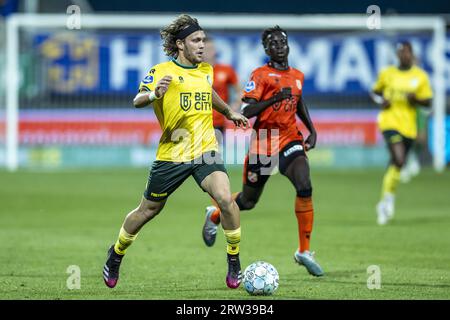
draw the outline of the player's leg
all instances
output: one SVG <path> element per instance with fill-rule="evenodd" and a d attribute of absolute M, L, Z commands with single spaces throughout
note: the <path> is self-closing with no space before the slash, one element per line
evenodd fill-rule
<path fill-rule="evenodd" d="M 313 225 L 314 213 L 312 197 L 312 188 L 310 176 L 310 170 L 308 160 L 303 149 L 291 153 L 289 157 L 284 157 L 282 152 L 280 158 L 280 172 L 288 178 L 296 189 L 295 212 L 298 225 L 299 246 L 294 255 L 295 261 L 300 264 L 305 266 L 309 273 L 315 276 L 322 276 L 324 273 L 321 267 L 315 260 L 313 254 L 310 250 L 310 242 Z M 285 149 L 295 148 L 294 144 Z"/>
<path fill-rule="evenodd" d="M 382 187 L 381 198 L 377 205 L 377 221 L 379 225 L 384 225 L 393 217 L 395 209 L 395 196 L 397 187 L 400 180 L 401 169 L 405 165 L 408 152 L 411 145 L 409 142 L 404 142 L 410 140 L 405 138 L 395 131 L 385 131 L 383 134 L 386 140 L 390 156 L 390 164 L 383 178 Z"/>
<path fill-rule="evenodd" d="M 247 156 L 244 163 L 243 178 L 243 187 L 241 192 L 237 192 L 232 194 L 233 199 L 239 207 L 240 211 L 244 211 L 253 209 L 258 201 L 263 191 L 265 183 L 267 182 L 270 175 L 268 174 L 270 166 L 263 167 L 265 165 L 258 161 L 259 157 L 251 158 Z M 219 205 L 213 200 L 213 205 L 206 208 L 206 213 L 205 222 L 202 230 L 202 234 L 204 241 L 207 246 L 212 246 L 215 242 L 217 232 L 217 228 L 220 223 L 220 217 L 221 211 Z"/>
<path fill-rule="evenodd" d="M 236 203 L 241 211 L 245 211 L 253 209 L 256 205 L 259 200 L 264 188 L 265 182 L 257 185 L 251 185 L 243 184 L 241 192 L 236 192 L 232 194 L 232 198 Z M 210 220 L 216 225 L 220 224 L 220 215 L 221 211 L 219 207 L 215 201 L 213 201 L 215 205 L 207 207 L 211 210 Z"/>
<path fill-rule="evenodd" d="M 212 199 L 213 205 L 206 207 L 205 222 L 203 226 L 202 232 L 202 236 L 205 243 L 209 248 L 214 245 L 217 233 L 217 229 L 220 224 L 221 218 L 220 220 L 221 210 L 217 202 Z M 258 201 L 263 190 L 263 186 L 261 187 L 251 187 L 243 184 L 242 192 L 237 192 L 232 194 L 232 198 L 236 203 L 241 211 L 250 210 L 255 206 Z"/>
<path fill-rule="evenodd" d="M 146 223 L 154 218 L 163 208 L 169 195 L 190 175 L 189 167 L 183 164 L 176 164 L 171 162 L 155 161 L 152 166 L 145 192 L 138 207 L 130 212 L 126 217 L 120 229 L 117 241 L 112 245 L 108 251 L 107 260 L 104 266 L 103 275 L 105 283 L 108 287 L 112 288 L 116 286 L 119 276 L 119 271 L 120 265 L 128 247 L 134 242 L 140 230 Z"/>
<path fill-rule="evenodd" d="M 135 241 L 139 231 L 145 224 L 156 216 L 164 207 L 166 200 L 158 202 L 148 200 L 143 197 L 138 207 L 133 210 L 127 215 L 123 224 L 119 232 L 118 238 L 113 246 L 112 245 L 108 251 L 107 260 L 104 266 L 103 273 L 104 282 L 108 287 L 112 288 L 116 286 L 119 276 L 120 265 L 128 247 Z"/>
<path fill-rule="evenodd" d="M 152 201 L 142 197 L 141 201 L 138 207 L 131 211 L 126 217 L 123 224 L 117 240 L 114 247 L 116 254 L 124 255 L 127 249 L 132 243 L 136 237 L 141 228 L 148 222 L 153 219 L 156 215 L 160 213 L 166 203 L 167 199 L 163 199 L 162 201 Z"/>
<path fill-rule="evenodd" d="M 423 109 L 417 109 L 417 137 L 410 151 L 405 165 L 402 169 L 400 178 L 402 182 L 406 183 L 419 174 L 421 170 L 421 156 L 426 145 L 427 135 L 427 123 L 428 111 L 424 111 Z"/>
<path fill-rule="evenodd" d="M 228 176 L 224 171 L 215 171 L 210 173 L 204 179 L 196 178 L 203 190 L 209 193 L 209 194 L 217 203 L 221 211 L 221 222 L 227 245 L 227 250 L 228 272 L 226 278 L 226 283 L 229 288 L 237 288 L 241 282 L 241 269 L 239 257 L 241 234 L 239 209 L 236 203 L 232 198 L 230 188 L 230 184 Z"/>

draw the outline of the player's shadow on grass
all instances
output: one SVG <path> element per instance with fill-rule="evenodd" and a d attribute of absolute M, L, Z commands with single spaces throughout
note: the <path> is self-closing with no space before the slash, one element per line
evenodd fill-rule
<path fill-rule="evenodd" d="M 344 278 L 355 277 L 359 275 L 366 275 L 366 270 L 364 269 L 359 269 L 355 270 L 343 270 L 329 271 L 325 272 L 325 277 L 334 278 Z"/>
<path fill-rule="evenodd" d="M 343 270 L 329 271 L 325 271 L 325 275 L 322 277 L 317 277 L 311 276 L 306 273 L 307 277 L 308 277 L 307 280 L 315 281 L 324 279 L 333 278 L 348 278 L 357 276 L 362 275 L 366 275 L 366 270 L 364 269 L 358 269 L 356 270 Z M 298 280 L 298 273 L 293 273 L 284 276 L 284 279 L 289 281 L 290 283 L 290 280 L 294 281 Z"/>
<path fill-rule="evenodd" d="M 321 278 L 323 282 L 329 283 L 346 284 L 356 284 L 360 283 L 364 285 L 366 284 L 365 279 L 362 280 L 360 276 L 366 277 L 365 271 L 358 270 L 356 271 L 351 271 L 352 275 L 346 275 L 347 271 L 330 272 L 326 273 L 325 276 Z M 415 283 L 410 283 L 400 282 L 396 283 L 383 281 L 381 286 L 390 287 L 418 287 L 429 288 L 438 289 L 436 288 L 445 289 L 450 289 L 450 284 L 437 284 Z M 341 279 L 339 277 L 349 278 L 350 276 L 354 276 L 353 281 Z M 313 281 L 316 279 L 306 279 L 306 281 Z"/>
<path fill-rule="evenodd" d="M 414 283 L 398 283 L 382 282 L 382 286 L 395 286 L 393 287 L 400 286 L 415 287 L 434 288 L 448 289 L 450 288 L 450 284 L 434 284 Z"/>
<path fill-rule="evenodd" d="M 450 215 L 446 216 L 434 216 L 426 217 L 428 216 L 413 218 L 395 218 L 391 221 L 390 221 L 388 225 L 397 226 L 418 226 L 428 224 L 449 224 L 450 226 Z"/>
<path fill-rule="evenodd" d="M 354 284 L 360 282 L 361 282 L 361 276 L 366 275 L 366 270 L 362 269 L 358 269 L 356 270 L 344 270 L 330 271 L 326 271 L 324 277 L 316 277 L 306 274 L 306 278 L 301 280 L 314 283 L 330 282 L 341 283 L 350 283 Z M 285 280 L 288 284 L 289 287 L 291 283 L 293 287 L 298 279 L 298 273 L 292 273 L 294 274 L 285 275 L 283 280 Z M 342 279 L 351 279 L 354 281 L 346 281 Z"/>
<path fill-rule="evenodd" d="M 371 217 L 371 219 L 364 218 L 356 219 L 351 218 L 343 219 L 329 219 L 326 221 L 321 221 L 320 225 L 326 227 L 346 227 L 350 226 L 355 227 L 370 227 L 375 225 L 376 226 L 375 218 Z"/>

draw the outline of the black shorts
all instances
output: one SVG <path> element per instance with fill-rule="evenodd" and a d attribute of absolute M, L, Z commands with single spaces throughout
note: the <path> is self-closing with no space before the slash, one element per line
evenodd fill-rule
<path fill-rule="evenodd" d="M 382 132 L 384 138 L 387 144 L 403 143 L 405 150 L 405 156 L 409 151 L 414 143 L 414 139 L 408 138 L 400 134 L 398 131 L 394 130 L 387 130 Z"/>
<path fill-rule="evenodd" d="M 220 155 L 214 151 L 207 152 L 201 157 L 189 162 L 183 162 L 179 163 L 166 161 L 154 161 L 150 171 L 146 189 L 144 192 L 144 196 L 147 200 L 156 201 L 161 201 L 165 199 L 179 187 L 188 177 L 192 175 L 199 186 L 201 187 L 201 183 L 211 172 L 220 171 L 227 173 Z"/>
<path fill-rule="evenodd" d="M 263 187 L 268 180 L 274 168 L 278 165 L 279 171 L 284 175 L 291 162 L 296 158 L 300 156 L 306 157 L 306 154 L 303 141 L 293 141 L 289 143 L 277 154 L 271 156 L 271 157 L 264 155 L 248 154 L 245 160 L 243 174 L 243 183 L 251 187 Z"/>

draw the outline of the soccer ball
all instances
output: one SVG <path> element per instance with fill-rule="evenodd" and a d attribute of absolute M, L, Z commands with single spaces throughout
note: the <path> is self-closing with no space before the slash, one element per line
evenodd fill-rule
<path fill-rule="evenodd" d="M 244 277 L 243 284 L 246 291 L 251 295 L 270 295 L 274 293 L 277 289 L 279 284 L 279 276 L 277 271 L 274 266 L 269 263 L 262 261 L 258 261 L 253 263 L 246 268 L 244 272 Z"/>

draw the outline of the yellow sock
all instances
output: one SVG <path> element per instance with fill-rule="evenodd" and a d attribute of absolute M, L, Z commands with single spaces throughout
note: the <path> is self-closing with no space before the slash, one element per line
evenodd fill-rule
<path fill-rule="evenodd" d="M 120 230 L 118 239 L 115 244 L 114 249 L 116 253 L 120 255 L 124 255 L 127 249 L 133 242 L 136 238 L 138 234 L 133 235 L 126 232 L 122 225 Z"/>
<path fill-rule="evenodd" d="M 241 236 L 241 228 L 239 227 L 238 229 L 234 230 L 223 230 L 227 243 L 227 253 L 233 255 L 237 255 L 239 252 L 239 247 Z"/>
<path fill-rule="evenodd" d="M 400 169 L 394 165 L 390 165 L 387 171 L 384 176 L 383 180 L 382 193 L 382 198 L 383 198 L 385 194 L 395 194 L 397 186 L 399 182 L 400 178 Z"/>

